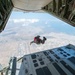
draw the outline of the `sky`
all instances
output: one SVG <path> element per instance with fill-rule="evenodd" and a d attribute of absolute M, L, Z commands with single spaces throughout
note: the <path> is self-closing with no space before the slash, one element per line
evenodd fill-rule
<path fill-rule="evenodd" d="M 14 10 L 11 14 L 11 15 L 6 26 L 4 31 L 1 33 L 0 34 L 0 59 L 1 57 L 0 61 L 0 65 L 1 64 L 5 66 L 7 62 L 7 65 L 10 59 L 10 57 L 16 56 L 17 57 L 23 56 L 24 54 L 28 54 L 36 52 L 45 50 L 54 48 L 62 46 L 69 44 L 71 44 L 75 45 L 75 27 L 72 26 L 58 19 L 47 13 L 34 13 L 30 12 L 26 13 L 22 12 L 14 12 Z M 32 44 L 30 47 L 30 42 L 34 40 L 32 39 L 36 36 L 39 35 L 40 35 L 42 40 L 43 36 L 44 36 L 48 39 L 47 40 L 43 46 L 42 44 L 40 45 Z"/>
<path fill-rule="evenodd" d="M 12 21 L 14 21 L 12 22 L 19 24 L 17 23 L 22 23 L 22 21 L 25 25 L 28 24 L 28 21 L 30 25 L 30 22 L 32 26 L 32 24 L 36 26 L 40 26 L 45 27 L 45 31 L 49 31 L 50 33 L 50 31 L 55 32 L 60 32 L 72 35 L 75 35 L 75 27 L 72 26 L 58 19 L 47 13 L 33 13 L 29 12 L 31 13 L 17 12 L 19 13 L 15 12 L 12 12 L 11 16 L 9 20 L 9 22 Z M 8 25 L 7 27 L 9 27 Z M 30 20 L 30 21 L 29 22 L 29 20 Z M 39 23 L 39 24 L 38 25 L 38 23 Z"/>

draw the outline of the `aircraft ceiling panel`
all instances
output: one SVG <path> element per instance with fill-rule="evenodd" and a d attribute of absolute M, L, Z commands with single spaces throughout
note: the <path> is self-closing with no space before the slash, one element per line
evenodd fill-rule
<path fill-rule="evenodd" d="M 17 8 L 24 10 L 39 10 L 43 7 L 45 6 L 53 0 L 12 0 L 14 7 Z"/>

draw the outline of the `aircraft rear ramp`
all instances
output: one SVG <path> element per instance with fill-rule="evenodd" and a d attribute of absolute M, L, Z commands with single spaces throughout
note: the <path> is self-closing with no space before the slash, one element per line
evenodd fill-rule
<path fill-rule="evenodd" d="M 65 47 L 61 47 L 50 50 L 40 52 L 29 55 L 24 56 L 22 60 L 22 63 L 20 69 L 19 75 L 74 75 L 75 73 L 75 57 L 73 56 L 75 56 L 74 52 L 75 54 L 75 49 L 74 51 L 71 47 L 67 46 L 63 46 Z"/>

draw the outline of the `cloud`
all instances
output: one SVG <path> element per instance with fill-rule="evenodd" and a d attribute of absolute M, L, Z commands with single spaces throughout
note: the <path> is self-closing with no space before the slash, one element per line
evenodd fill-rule
<path fill-rule="evenodd" d="M 52 32 L 50 33 L 42 35 L 47 37 L 51 36 L 49 37 L 55 37 L 53 38 L 49 38 L 50 42 L 52 40 L 54 44 L 54 47 L 56 43 L 58 43 L 57 46 L 59 45 L 63 45 L 68 44 L 70 43 L 75 45 L 75 36 L 74 35 L 70 35 L 65 33 L 58 33 Z"/>
<path fill-rule="evenodd" d="M 9 63 L 7 63 L 9 59 L 10 56 L 11 58 L 11 54 L 13 56 L 17 56 L 17 58 L 20 54 L 22 57 L 24 53 L 27 54 L 36 52 L 41 51 L 47 50 L 50 49 L 59 47 L 69 44 L 69 43 L 75 45 L 75 36 L 66 34 L 64 33 L 54 33 L 56 32 L 46 33 L 42 34 L 41 37 L 45 36 L 46 38 L 47 36 L 47 42 L 46 40 L 45 44 L 41 45 L 43 44 L 40 45 L 32 44 L 31 47 L 29 43 L 31 43 L 29 42 L 33 40 L 35 34 L 37 34 L 41 32 L 42 30 L 38 28 L 33 27 L 31 28 L 30 26 L 31 29 L 29 29 L 30 33 L 29 36 L 27 36 L 29 32 L 26 32 L 28 29 L 24 32 L 24 35 L 22 34 L 23 32 L 21 34 L 23 35 L 18 35 L 21 37 L 19 38 L 18 36 L 18 39 L 21 39 L 22 37 L 23 41 L 21 40 L 16 41 L 11 39 L 9 38 L 11 37 L 6 36 L 8 37 L 2 37 L 1 41 L 2 39 L 2 41 L 5 40 L 10 39 L 7 41 L 10 41 L 2 44 L 0 44 L 0 50 L 2 50 L 0 54 L 0 57 L 2 57 L 0 60 L 0 64 L 1 62 L 4 66 L 4 64 L 6 65 Z M 26 40 L 24 39 L 29 39 L 27 38 L 31 38 L 30 40 Z M 33 31 L 30 31 L 33 29 L 35 32 L 34 34 Z M 15 36 L 12 37 L 17 38 Z M 13 55 L 12 53 L 13 51 Z M 4 59 L 5 57 L 5 61 Z"/>
<path fill-rule="evenodd" d="M 15 23 L 26 23 L 24 22 L 32 23 L 39 22 L 39 19 L 11 19 L 9 20 L 10 22 L 13 21 Z"/>
<path fill-rule="evenodd" d="M 49 26 L 51 22 L 52 23 L 63 22 L 61 20 L 54 18 L 46 20 L 45 19 L 45 24 L 48 25 L 49 23 Z"/>

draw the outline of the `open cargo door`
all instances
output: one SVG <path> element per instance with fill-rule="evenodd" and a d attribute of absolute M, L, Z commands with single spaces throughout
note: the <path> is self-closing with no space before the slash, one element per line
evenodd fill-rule
<path fill-rule="evenodd" d="M 0 31 L 1 33 L 4 29 L 8 20 L 8 19 L 13 8 L 13 4 L 12 4 L 11 0 L 0 0 Z"/>

